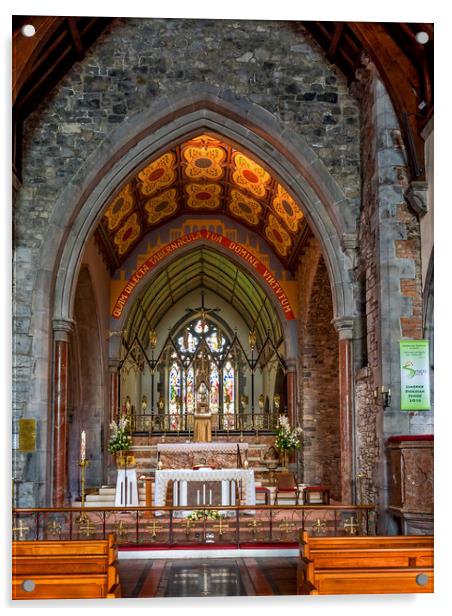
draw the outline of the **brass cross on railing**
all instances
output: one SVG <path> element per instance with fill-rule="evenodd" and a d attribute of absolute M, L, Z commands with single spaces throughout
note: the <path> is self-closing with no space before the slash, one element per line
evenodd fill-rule
<path fill-rule="evenodd" d="M 24 533 L 28 535 L 29 527 L 24 525 L 22 519 L 21 521 L 20 519 L 17 527 L 13 527 L 12 532 L 13 530 L 13 535 L 16 536 L 18 532 L 19 536 L 19 538 L 21 541 L 24 537 Z"/>
<path fill-rule="evenodd" d="M 121 520 L 120 521 L 116 523 L 115 527 L 118 534 L 121 538 L 127 535 L 128 531 L 128 526 L 123 522 L 125 521 Z"/>
<path fill-rule="evenodd" d="M 158 524 L 156 520 L 154 520 L 151 522 L 153 523 L 146 526 L 146 530 L 151 530 L 151 536 L 152 540 L 155 540 L 157 533 L 156 531 L 161 529 L 163 527 L 162 526 Z"/>
<path fill-rule="evenodd" d="M 190 519 L 186 519 L 184 525 L 184 531 L 187 538 L 188 538 L 191 533 L 192 520 Z"/>
<path fill-rule="evenodd" d="M 296 528 L 296 526 L 293 522 L 289 522 L 288 520 L 284 518 L 279 525 L 279 529 L 282 535 L 283 534 L 287 534 L 292 531 Z"/>
<path fill-rule="evenodd" d="M 228 530 L 229 528 L 229 524 L 223 522 L 223 518 L 221 516 L 219 519 L 219 524 L 213 526 L 213 529 L 218 529 L 219 533 L 219 537 L 222 537 L 224 530 Z"/>
<path fill-rule="evenodd" d="M 91 534 L 94 529 L 94 525 L 87 514 L 83 510 L 75 521 L 78 525 L 80 533 L 86 535 L 88 538 Z"/>
<path fill-rule="evenodd" d="M 259 520 L 253 519 L 255 520 L 250 521 L 247 526 L 250 528 L 253 535 L 254 537 L 261 528 L 261 522 L 257 521 Z"/>
<path fill-rule="evenodd" d="M 47 532 L 52 536 L 61 535 L 62 529 L 61 524 L 60 524 L 55 520 L 57 519 L 53 519 L 47 526 Z"/>
<path fill-rule="evenodd" d="M 323 520 L 317 519 L 312 526 L 312 531 L 317 534 L 324 533 L 326 532 L 326 524 Z"/>
<path fill-rule="evenodd" d="M 352 535 L 356 535 L 358 530 L 359 526 L 356 521 L 357 520 L 353 516 L 349 516 L 351 517 L 345 519 L 344 525 L 344 529 L 346 533 Z"/>

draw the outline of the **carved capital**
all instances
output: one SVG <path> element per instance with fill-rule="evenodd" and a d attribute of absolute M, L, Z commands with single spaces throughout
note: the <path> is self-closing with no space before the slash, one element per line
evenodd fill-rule
<path fill-rule="evenodd" d="M 423 216 L 427 213 L 428 209 L 427 195 L 428 189 L 428 182 L 422 181 L 412 181 L 404 192 L 404 196 L 408 204 L 419 217 Z"/>
<path fill-rule="evenodd" d="M 75 324 L 74 320 L 57 318 L 53 319 L 52 323 L 54 338 L 55 340 L 64 341 L 68 341 L 69 335 L 74 332 Z"/>
<path fill-rule="evenodd" d="M 298 362 L 296 358 L 288 358 L 285 360 L 286 370 L 287 373 L 292 372 L 297 372 L 297 368 Z"/>
<path fill-rule="evenodd" d="M 120 366 L 120 360 L 114 359 L 109 359 L 108 364 L 110 374 L 111 373 L 116 373 L 118 370 Z"/>
<path fill-rule="evenodd" d="M 338 333 L 340 339 L 353 339 L 354 327 L 355 322 L 355 318 L 350 316 L 342 316 L 344 317 L 339 317 L 332 320 L 332 323 Z"/>

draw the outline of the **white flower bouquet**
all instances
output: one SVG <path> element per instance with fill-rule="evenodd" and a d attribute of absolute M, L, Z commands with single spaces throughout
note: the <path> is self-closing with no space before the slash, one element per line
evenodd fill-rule
<path fill-rule="evenodd" d="M 111 453 L 116 453 L 114 452 L 129 450 L 132 445 L 132 438 L 130 434 L 128 425 L 129 421 L 126 416 L 122 416 L 117 424 L 114 420 L 110 425 L 110 438 L 108 446 L 108 451 Z"/>
<path fill-rule="evenodd" d="M 288 418 L 284 415 L 279 415 L 278 424 L 276 432 L 275 448 L 282 452 L 300 448 L 301 444 L 299 437 L 303 431 L 300 427 L 291 428 Z"/>

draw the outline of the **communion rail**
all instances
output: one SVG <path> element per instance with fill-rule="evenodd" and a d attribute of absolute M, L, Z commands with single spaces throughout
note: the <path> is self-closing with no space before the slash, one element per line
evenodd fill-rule
<path fill-rule="evenodd" d="M 104 539 L 112 532 L 116 533 L 117 545 L 165 547 L 213 544 L 219 547 L 251 547 L 255 545 L 298 544 L 299 532 L 303 530 L 321 536 L 362 535 L 375 535 L 375 505 L 297 505 L 277 505 L 239 506 L 235 506 L 189 507 L 162 506 L 158 507 L 106 508 L 22 508 L 13 510 L 13 540 L 57 540 Z"/>

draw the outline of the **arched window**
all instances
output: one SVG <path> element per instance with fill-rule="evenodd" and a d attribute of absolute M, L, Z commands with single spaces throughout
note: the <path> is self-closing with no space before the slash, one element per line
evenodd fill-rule
<path fill-rule="evenodd" d="M 173 362 L 169 374 L 169 403 L 170 421 L 172 429 L 177 429 L 178 425 L 178 416 L 181 411 L 181 370 L 178 362 Z"/>
<path fill-rule="evenodd" d="M 234 385 L 234 369 L 231 362 L 228 360 L 223 369 L 223 386 L 224 416 L 223 420 L 224 428 L 234 428 L 234 410 L 235 406 Z"/>
<path fill-rule="evenodd" d="M 188 413 L 194 413 L 195 396 L 194 377 L 194 372 L 193 367 L 190 367 L 187 372 L 186 398 L 186 408 Z"/>
<path fill-rule="evenodd" d="M 210 372 L 210 411 L 214 413 L 218 413 L 219 407 L 219 374 L 218 367 L 212 362 Z"/>

